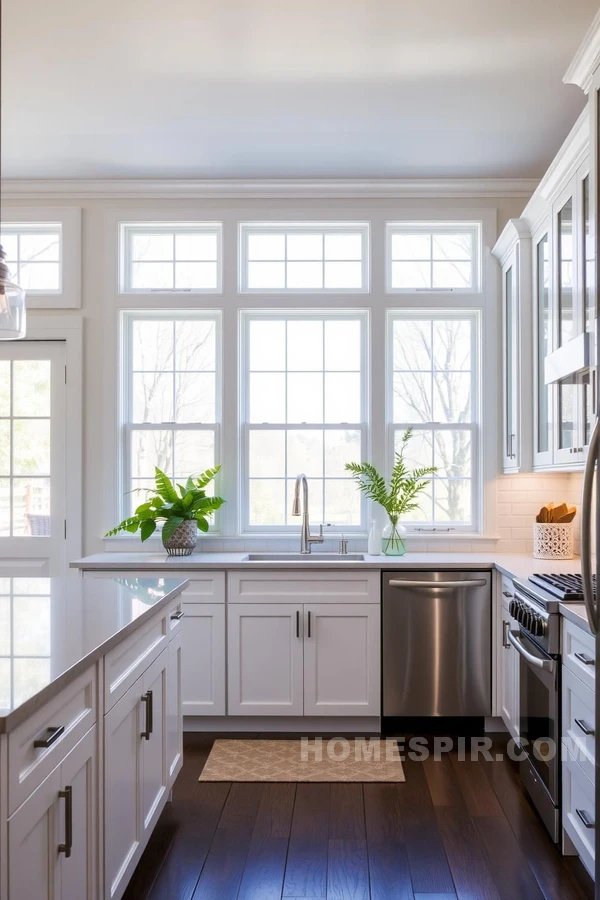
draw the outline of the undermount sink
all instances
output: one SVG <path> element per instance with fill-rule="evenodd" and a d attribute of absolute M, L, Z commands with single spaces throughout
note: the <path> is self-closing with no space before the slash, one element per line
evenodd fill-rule
<path fill-rule="evenodd" d="M 242 561 L 247 562 L 296 562 L 329 561 L 341 562 L 350 561 L 364 561 L 364 554 L 360 553 L 349 553 L 345 554 L 327 553 L 316 553 L 304 554 L 299 553 L 251 553 L 244 557 Z"/>

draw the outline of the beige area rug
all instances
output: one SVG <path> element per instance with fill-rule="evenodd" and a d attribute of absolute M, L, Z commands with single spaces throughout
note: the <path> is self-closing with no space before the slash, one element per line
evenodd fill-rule
<path fill-rule="evenodd" d="M 215 741 L 198 781 L 219 782 L 405 782 L 405 777 L 395 741 L 372 738 L 347 740 L 339 737 L 331 740 L 318 738 L 306 740 L 250 740 L 220 739 Z"/>

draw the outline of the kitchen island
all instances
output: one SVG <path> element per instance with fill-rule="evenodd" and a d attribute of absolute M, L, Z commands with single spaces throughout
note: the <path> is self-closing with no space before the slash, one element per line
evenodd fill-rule
<path fill-rule="evenodd" d="M 0 636 L 0 899 L 45 898 L 120 898 L 167 800 L 182 761 L 181 675 L 181 594 L 189 584 L 185 578 L 131 577 L 85 581 L 77 579 L 9 578 L 0 579 L 0 614 L 9 626 Z"/>

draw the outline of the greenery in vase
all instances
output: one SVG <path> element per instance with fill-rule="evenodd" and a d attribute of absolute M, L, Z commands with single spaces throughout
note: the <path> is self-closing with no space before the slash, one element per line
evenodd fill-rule
<path fill-rule="evenodd" d="M 200 531 L 207 532 L 209 528 L 209 519 L 226 501 L 221 497 L 207 496 L 205 489 L 218 473 L 221 467 L 217 466 L 196 477 L 190 476 L 184 485 L 180 484 L 174 485 L 167 475 L 156 466 L 155 471 L 155 490 L 148 488 L 138 488 L 134 490 L 149 492 L 153 494 L 137 507 L 133 514 L 107 533 L 107 537 L 123 532 L 136 533 L 139 529 L 142 541 L 147 540 L 156 530 L 157 522 L 163 522 L 162 533 L 163 541 L 168 540 L 182 522 L 195 520 Z"/>
<path fill-rule="evenodd" d="M 396 452 L 394 465 L 390 477 L 389 485 L 373 465 L 369 463 L 347 463 L 345 467 L 352 475 L 360 490 L 372 501 L 380 505 L 386 512 L 392 526 L 392 536 L 397 535 L 398 541 L 403 540 L 395 529 L 401 516 L 420 507 L 417 498 L 430 482 L 427 476 L 437 473 L 437 467 L 423 467 L 410 470 L 405 461 L 405 452 L 412 435 L 412 428 L 403 433 L 400 449 Z"/>

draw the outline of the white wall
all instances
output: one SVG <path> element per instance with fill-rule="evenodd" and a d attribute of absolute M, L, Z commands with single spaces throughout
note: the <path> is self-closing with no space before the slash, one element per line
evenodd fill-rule
<path fill-rule="evenodd" d="M 409 218 L 415 211 L 437 213 L 444 210 L 486 210 L 496 217 L 496 229 L 487 242 L 486 254 L 509 218 L 519 216 L 528 198 L 524 196 L 444 198 L 406 199 L 331 199 L 325 203 L 307 199 L 229 199 L 189 200 L 149 197 L 145 199 L 88 198 L 70 194 L 42 199 L 38 196 L 10 197 L 10 205 L 82 206 L 83 217 L 82 304 L 80 313 L 84 320 L 84 524 L 83 547 L 85 554 L 104 550 L 103 533 L 115 523 L 116 498 L 116 457 L 113 437 L 110 433 L 110 411 L 114 409 L 116 378 L 116 315 L 113 281 L 115 245 L 110 242 L 109 223 L 123 210 L 122 218 L 130 218 L 136 211 L 160 219 L 170 219 L 174 210 L 186 211 L 201 219 L 222 220 L 236 215 L 245 220 L 289 217 L 300 220 L 326 216 L 361 220 Z M 498 373 L 500 325 L 498 284 L 493 285 L 496 327 L 491 330 L 491 344 L 484 353 L 484 378 L 491 392 L 486 401 L 488 419 L 486 427 L 488 478 L 486 493 L 488 509 L 496 508 L 496 498 L 502 505 L 499 521 L 488 523 L 488 535 L 500 534 L 500 549 L 527 550 L 532 517 L 524 507 L 530 503 L 531 512 L 549 500 L 561 501 L 570 483 L 569 476 L 527 476 L 526 483 L 527 503 L 522 502 L 523 494 L 514 477 L 500 476 L 500 444 L 497 419 L 501 408 Z M 236 316 L 239 305 L 257 306 L 257 297 L 241 298 L 225 286 L 225 294 L 173 301 L 179 308 L 195 304 L 225 308 L 225 316 Z M 351 305 L 383 309 L 396 305 L 396 297 L 383 294 L 383 259 L 373 258 L 373 294 L 355 296 Z M 458 545 L 452 540 L 427 537 L 412 540 L 413 549 L 448 548 Z M 227 545 L 228 550 L 264 544 L 264 540 L 232 539 Z M 467 538 L 455 539 L 463 549 L 493 549 L 494 543 L 471 544 Z M 225 255 L 234 247 L 232 235 L 225 232 Z M 221 538 L 208 539 L 215 550 L 226 546 Z M 121 297 L 122 307 L 134 306 L 129 297 Z M 383 458 L 383 447 L 373 447 L 375 457 Z M 374 277 L 378 266 L 381 270 L 381 280 Z M 311 306 L 323 301 L 314 297 Z M 327 305 L 335 305 L 328 296 Z"/>

